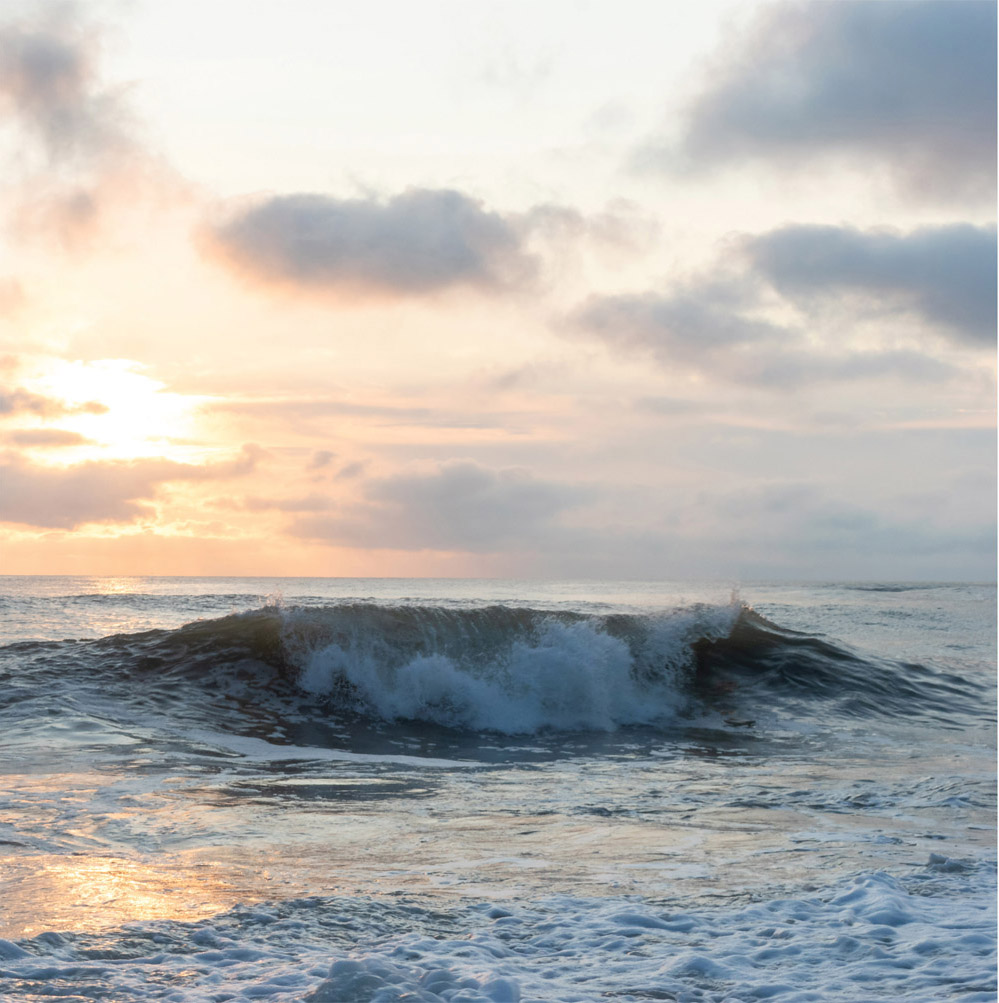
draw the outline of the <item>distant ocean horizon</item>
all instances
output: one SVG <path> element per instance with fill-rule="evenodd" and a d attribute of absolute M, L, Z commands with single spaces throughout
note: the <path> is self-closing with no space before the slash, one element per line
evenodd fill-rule
<path fill-rule="evenodd" d="M 0 758 L 5 782 L 0 795 L 0 997 L 204 1000 L 419 1001 L 458 1003 L 625 1000 L 994 1000 L 996 996 L 995 687 L 996 587 L 988 582 L 759 582 L 44 575 L 0 577 Z"/>

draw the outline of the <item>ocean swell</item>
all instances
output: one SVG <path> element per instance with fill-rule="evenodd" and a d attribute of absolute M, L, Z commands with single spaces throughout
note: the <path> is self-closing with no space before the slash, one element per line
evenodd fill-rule
<path fill-rule="evenodd" d="M 845 719 L 922 717 L 945 727 L 959 727 L 964 717 L 981 715 L 986 692 L 982 686 L 962 676 L 917 663 L 881 658 L 826 639 L 783 628 L 746 607 L 723 638 L 703 638 L 694 644 L 699 677 L 743 692 L 742 701 L 778 699 L 785 713 L 807 714 L 820 707 L 825 714 Z"/>
<path fill-rule="evenodd" d="M 0 649 L 0 667 L 10 665 L 8 701 L 20 690 L 35 697 L 51 685 L 95 686 L 169 715 L 191 705 L 226 707 L 260 723 L 269 714 L 330 721 L 359 716 L 385 722 L 415 720 L 457 730 L 525 734 L 547 731 L 610 731 L 626 725 L 658 725 L 710 714 L 746 723 L 776 713 L 794 718 L 848 719 L 924 716 L 946 725 L 981 710 L 982 687 L 962 677 L 924 666 L 878 658 L 821 638 L 784 629 L 738 603 L 690 606 L 651 614 L 600 613 L 491 606 L 471 608 L 352 602 L 323 606 L 272 606 L 167 630 L 115 635 L 96 641 L 21 643 Z"/>

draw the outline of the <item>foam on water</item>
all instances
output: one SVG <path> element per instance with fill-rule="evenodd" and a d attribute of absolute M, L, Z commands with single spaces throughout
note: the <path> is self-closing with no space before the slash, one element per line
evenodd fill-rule
<path fill-rule="evenodd" d="M 285 744 L 279 745 L 258 738 L 192 729 L 188 729 L 183 733 L 186 740 L 199 742 L 211 749 L 227 752 L 245 762 L 259 762 L 263 764 L 272 764 L 284 761 L 299 762 L 303 761 L 396 766 L 417 766 L 423 769 L 458 769 L 474 767 L 475 763 L 452 759 L 441 759 L 424 756 L 415 756 L 359 753 L 341 750 L 311 747 L 303 747 Z"/>
<path fill-rule="evenodd" d="M 406 899 L 312 898 L 237 909 L 200 923 L 140 923 L 102 936 L 44 934 L 21 942 L 0 941 L 0 990 L 10 998 L 87 997 L 202 1003 L 206 1000 L 306 1000 L 312 1003 L 382 1003 L 409 1000 L 426 1003 L 589 1003 L 600 998 L 627 1001 L 672 1000 L 686 1003 L 776 1000 L 787 1003 L 889 999 L 920 1003 L 955 997 L 970 1003 L 995 1000 L 995 870 L 934 855 L 903 880 L 880 872 L 863 872 L 824 888 L 745 904 L 736 899 L 712 909 L 630 899 L 553 897 L 531 902 L 428 903 Z"/>
<path fill-rule="evenodd" d="M 418 643 L 399 639 L 397 632 L 355 625 L 337 625 L 338 640 L 302 652 L 299 685 L 314 696 L 350 692 L 357 708 L 386 720 L 421 720 L 464 730 L 491 730 L 512 734 L 554 730 L 611 730 L 623 724 L 645 723 L 671 718 L 688 702 L 681 690 L 680 672 L 690 664 L 690 643 L 700 636 L 723 636 L 739 613 L 734 607 L 648 619 L 639 637 L 613 636 L 602 618 L 567 620 L 541 614 L 483 617 L 464 651 L 440 635 L 447 630 L 455 631 L 460 619 L 450 612 L 426 610 Z"/>

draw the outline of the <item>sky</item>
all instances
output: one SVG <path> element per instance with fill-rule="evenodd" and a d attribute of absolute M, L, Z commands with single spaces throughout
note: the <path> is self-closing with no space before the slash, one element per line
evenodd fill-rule
<path fill-rule="evenodd" d="M 749 0 L 425 0 L 0 1 L 0 572 L 12 574 L 567 577 L 835 580 L 995 580 L 996 4 L 977 0 L 753 2 Z"/>

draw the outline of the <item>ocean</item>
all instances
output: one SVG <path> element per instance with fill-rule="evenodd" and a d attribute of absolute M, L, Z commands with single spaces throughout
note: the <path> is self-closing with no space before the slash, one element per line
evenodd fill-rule
<path fill-rule="evenodd" d="M 497 1003 L 548 1001 L 983 1001 L 996 999 L 996 593 L 992 584 L 596 582 L 324 579 L 0 577 L 0 880 L 0 999 Z"/>

